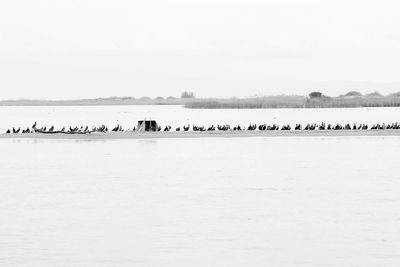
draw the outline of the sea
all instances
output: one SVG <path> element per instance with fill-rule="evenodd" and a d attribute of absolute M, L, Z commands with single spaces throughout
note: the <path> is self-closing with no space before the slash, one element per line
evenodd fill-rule
<path fill-rule="evenodd" d="M 123 139 L 116 140 L 0 139 L 0 266 L 355 266 L 400 266 L 400 137 L 356 136 L 291 137 L 181 138 Z M 139 119 L 150 118 L 161 124 L 170 126 L 225 124 L 245 126 L 256 123 L 278 124 L 313 123 L 390 123 L 400 121 L 400 108 L 229 110 L 194 110 L 176 106 L 76 106 L 72 107 L 0 107 L 0 132 L 12 127 L 27 127 L 36 122 L 40 126 L 74 126 L 121 125 L 126 129 L 135 127 Z"/>

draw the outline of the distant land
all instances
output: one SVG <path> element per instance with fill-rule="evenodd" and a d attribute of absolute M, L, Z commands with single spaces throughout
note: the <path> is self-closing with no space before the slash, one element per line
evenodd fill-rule
<path fill-rule="evenodd" d="M 154 98 L 154 99 L 147 97 L 138 98 L 130 97 L 110 97 L 106 98 L 85 99 L 69 100 L 31 100 L 27 99 L 15 100 L 4 100 L 0 101 L 0 106 L 92 106 L 115 105 L 184 105 L 188 100 L 173 97 L 169 98 Z"/>
<path fill-rule="evenodd" d="M 155 98 L 145 97 L 138 98 L 130 97 L 116 97 L 89 99 L 67 100 L 4 100 L 0 101 L 0 106 L 93 106 L 116 105 L 181 105 L 186 108 L 199 109 L 262 109 L 285 108 L 346 108 L 369 107 L 400 107 L 400 92 L 391 94 L 384 96 L 377 92 L 363 95 L 356 91 L 352 91 L 336 97 L 327 96 L 320 92 L 312 92 L 306 96 L 296 95 L 261 96 L 242 98 L 196 98 L 194 93 L 183 92 L 181 97 L 171 97 L 165 98 L 159 97 Z"/>

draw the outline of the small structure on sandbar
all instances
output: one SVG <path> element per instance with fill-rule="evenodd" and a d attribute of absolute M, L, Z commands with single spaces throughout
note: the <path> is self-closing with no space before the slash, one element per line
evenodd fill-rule
<path fill-rule="evenodd" d="M 154 120 L 148 119 L 150 120 L 145 119 L 143 120 L 138 121 L 137 130 L 138 131 L 151 131 L 149 132 L 155 131 L 153 132 L 157 131 L 158 127 L 158 125 L 156 121 Z"/>

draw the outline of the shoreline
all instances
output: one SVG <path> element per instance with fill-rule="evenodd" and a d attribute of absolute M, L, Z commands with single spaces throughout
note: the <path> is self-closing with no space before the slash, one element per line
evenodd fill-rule
<path fill-rule="evenodd" d="M 64 134 L 60 133 L 50 134 L 37 133 L 15 134 L 0 134 L 0 139 L 52 139 L 87 140 L 107 140 L 130 139 L 148 139 L 183 138 L 226 138 L 261 137 L 341 137 L 355 137 L 374 136 L 378 137 L 395 136 L 400 136 L 400 130 L 330 130 L 298 131 L 292 130 L 290 131 L 234 131 L 226 132 L 222 131 L 204 132 L 140 132 L 112 132 L 102 133 L 80 134 Z"/>

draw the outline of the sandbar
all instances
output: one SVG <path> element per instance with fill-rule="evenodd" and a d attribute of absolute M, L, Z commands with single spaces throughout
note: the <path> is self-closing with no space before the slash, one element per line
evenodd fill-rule
<path fill-rule="evenodd" d="M 62 133 L 46 134 L 41 133 L 7 134 L 0 134 L 0 139 L 65 139 L 90 140 L 135 139 L 171 138 L 208 138 L 212 137 L 219 138 L 257 137 L 325 137 L 348 136 L 362 137 L 365 136 L 400 136 L 400 130 L 318 130 L 308 131 L 304 130 L 298 131 L 292 130 L 290 131 L 215 131 L 195 132 L 191 131 L 185 132 L 135 132 L 131 131 L 119 132 L 96 133 L 84 134 L 66 134 Z"/>

